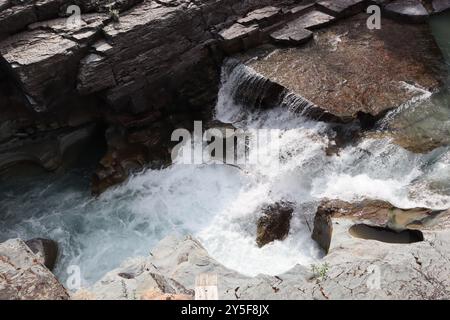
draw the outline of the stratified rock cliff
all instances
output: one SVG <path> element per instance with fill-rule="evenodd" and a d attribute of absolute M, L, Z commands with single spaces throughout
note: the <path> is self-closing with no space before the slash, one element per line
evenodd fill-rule
<path fill-rule="evenodd" d="M 290 69 L 286 74 L 291 80 L 272 74 L 266 64 L 283 55 L 284 50 L 263 61 L 254 61 L 251 65 L 278 86 L 277 92 L 285 94 L 288 89 L 312 101 L 318 108 L 314 109 L 313 118 L 330 121 L 356 114 L 362 122 L 373 122 L 372 116 L 394 107 L 410 97 L 403 88 L 397 88 L 400 81 L 410 80 L 433 90 L 439 86 L 441 76 L 431 65 L 429 70 L 421 59 L 439 61 L 441 57 L 425 26 L 405 26 L 387 21 L 387 28 L 394 30 L 391 37 L 370 35 L 376 42 L 371 46 L 362 47 L 353 57 L 351 51 L 368 36 L 368 31 L 359 32 L 346 20 L 330 31 L 317 33 L 316 30 L 361 12 L 372 3 L 382 4 L 384 15 L 407 22 L 423 22 L 430 14 L 447 9 L 450 5 L 444 1 L 386 1 L 342 0 L 338 1 L 278 0 L 157 0 L 74 1 L 62 0 L 15 1 L 7 0 L 0 4 L 0 100 L 2 107 L 0 114 L 0 170 L 22 161 L 34 162 L 49 170 L 57 168 L 67 147 L 88 137 L 94 132 L 93 123 L 107 129 L 108 149 L 94 177 L 93 191 L 98 194 L 111 185 L 125 180 L 129 172 L 149 163 L 157 168 L 167 163 L 171 146 L 168 137 L 173 129 L 182 126 L 188 128 L 193 119 L 209 119 L 217 95 L 223 58 L 266 44 L 297 47 L 319 36 L 317 43 L 295 52 L 300 60 L 308 56 L 303 77 L 292 78 L 289 72 L 297 70 L 286 63 L 278 67 Z M 415 43 L 403 38 L 403 49 L 391 50 L 389 46 L 409 31 L 421 36 Z M 395 74 L 398 63 L 400 72 L 390 78 L 390 83 L 380 83 L 380 63 Z M 344 51 L 327 52 L 328 43 L 336 32 L 337 41 L 344 44 Z M 410 43 L 412 52 L 424 45 L 417 55 L 406 55 L 407 61 L 401 62 Z M 364 73 L 373 73 L 369 86 L 360 85 Z M 373 48 L 366 72 L 363 66 L 366 52 Z M 333 78 L 337 68 L 350 79 Z M 341 67 L 329 62 L 340 57 L 345 63 Z M 342 104 L 347 102 L 349 112 L 342 112 Z M 352 60 L 357 62 L 356 71 L 349 66 Z M 349 28 L 348 43 L 345 34 L 337 34 Z M 397 90 L 387 88 L 393 80 Z M 266 98 L 271 101 L 279 97 L 274 94 Z M 380 102 L 382 111 L 372 109 Z M 260 56 L 252 52 L 245 57 Z"/>

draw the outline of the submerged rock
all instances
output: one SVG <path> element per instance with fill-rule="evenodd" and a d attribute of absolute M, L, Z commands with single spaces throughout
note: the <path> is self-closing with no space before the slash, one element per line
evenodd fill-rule
<path fill-rule="evenodd" d="M 267 244 L 276 240 L 284 240 L 287 236 L 289 232 L 290 228 L 290 223 L 294 209 L 291 203 L 279 202 L 272 205 L 263 208 L 263 216 L 258 220 L 257 227 L 257 236 L 256 241 L 259 247 L 263 247 Z"/>
<path fill-rule="evenodd" d="M 41 263 L 41 259 L 35 255 L 27 245 L 22 241 L 18 239 L 9 240 L 0 244 L 0 300 L 67 300 L 69 296 L 65 288 L 61 285 L 53 274 Z"/>

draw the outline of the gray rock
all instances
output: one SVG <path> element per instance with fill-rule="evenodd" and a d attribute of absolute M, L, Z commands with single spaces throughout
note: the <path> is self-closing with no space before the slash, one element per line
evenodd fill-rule
<path fill-rule="evenodd" d="M 0 0 L 0 12 L 5 10 L 9 8 L 11 5 L 10 0 Z"/>
<path fill-rule="evenodd" d="M 295 46 L 305 44 L 313 38 L 313 32 L 305 29 L 298 29 L 294 26 L 288 26 L 284 28 L 275 32 L 270 35 L 271 39 L 276 43 L 287 45 L 291 45 Z"/>
<path fill-rule="evenodd" d="M 13 70 L 18 76 L 24 91 L 30 98 L 33 106 L 36 111 L 41 112 L 46 110 L 54 104 L 56 99 L 63 93 L 68 93 L 72 90 L 68 84 L 77 67 L 78 58 L 77 53 L 81 52 L 79 45 L 75 42 L 52 32 L 41 30 L 33 30 L 33 31 L 21 33 L 0 43 L 0 53 Z M 54 89 L 50 92 L 47 90 L 50 86 Z"/>
<path fill-rule="evenodd" d="M 167 281 L 175 281 L 191 293 L 195 288 L 195 277 L 202 273 L 217 274 L 218 282 L 219 299 L 233 300 L 248 299 L 406 299 L 448 299 L 450 295 L 450 267 L 448 263 L 436 263 L 436 261 L 447 261 L 450 256 L 449 242 L 450 238 L 448 214 L 443 216 L 435 227 L 424 230 L 425 241 L 404 245 L 392 244 L 371 240 L 358 239 L 351 236 L 347 230 L 355 223 L 345 218 L 332 219 L 334 233 L 329 254 L 316 264 L 315 270 L 323 270 L 320 275 L 313 272 L 311 267 L 297 265 L 286 273 L 276 276 L 260 275 L 253 278 L 247 277 L 226 268 L 211 257 L 198 241 L 190 237 L 170 236 L 161 241 L 148 257 L 141 257 L 128 261 L 92 286 L 84 290 L 84 294 L 92 299 L 126 299 L 130 292 L 136 292 L 135 299 L 141 299 L 140 292 L 153 291 L 156 286 L 147 274 L 153 273 L 158 274 Z M 122 278 L 117 275 L 124 272 L 135 275 L 132 280 Z M 136 281 L 142 273 L 142 279 L 150 280 Z M 138 282 L 142 283 L 140 289 L 136 290 Z"/>
<path fill-rule="evenodd" d="M 27 25 L 37 21 L 37 17 L 33 7 L 34 6 L 28 5 L 17 7 L 11 7 L 0 11 L 0 40 L 4 39 L 9 35 L 16 33 L 25 28 Z"/>
<path fill-rule="evenodd" d="M 388 4 L 384 8 L 385 11 L 389 16 L 413 22 L 421 22 L 426 21 L 429 15 L 428 12 L 421 2 L 420 0 L 398 0 Z"/>
<path fill-rule="evenodd" d="M 266 47 L 244 53 L 241 61 L 267 79 L 274 80 L 295 94 L 305 98 L 320 109 L 325 110 L 346 122 L 356 118 L 361 119 L 364 124 L 374 123 L 389 110 L 396 108 L 420 94 L 419 92 L 405 89 L 404 83 L 414 83 L 431 91 L 439 90 L 445 80 L 446 74 L 444 59 L 431 34 L 428 26 L 423 24 L 404 24 L 391 19 L 384 19 L 381 30 L 370 30 L 365 27 L 367 15 L 362 13 L 334 24 L 330 27 L 315 31 L 314 41 L 307 45 L 294 48 L 281 48 Z"/>
<path fill-rule="evenodd" d="M 361 233 L 361 237 L 364 237 L 363 233 L 374 231 L 378 228 L 382 237 L 383 232 L 389 233 L 390 231 L 399 233 L 408 230 L 419 230 L 436 224 L 436 221 L 441 221 L 437 218 L 448 212 L 430 210 L 425 208 L 412 208 L 404 209 L 398 208 L 387 202 L 367 199 L 356 203 L 350 203 L 338 200 L 323 200 L 317 210 L 312 237 L 327 253 L 330 247 L 333 236 L 333 219 L 346 219 L 352 221 L 355 225 L 362 224 L 369 226 L 376 227 L 372 230 L 364 230 L 363 226 L 360 233 L 355 228 L 355 234 Z M 386 241 L 389 242 L 389 234 L 385 234 L 387 238 Z"/>
<path fill-rule="evenodd" d="M 65 300 L 69 298 L 68 293 L 55 277 L 39 260 L 39 259 L 24 242 L 18 239 L 9 240 L 0 244 L 0 300 Z"/>
<path fill-rule="evenodd" d="M 49 130 L 44 134 L 38 137 L 18 137 L 13 143 L 9 144 L 0 145 L 0 169 L 5 169 L 13 166 L 19 163 L 29 163 L 38 165 L 47 170 L 55 170 L 61 166 L 64 154 L 70 147 L 86 140 L 92 136 L 95 126 L 91 123 L 74 128 L 70 128 Z"/>
<path fill-rule="evenodd" d="M 280 19 L 282 10 L 278 7 L 268 6 L 251 12 L 245 17 L 238 20 L 237 23 L 247 26 L 251 26 L 257 24 L 258 26 L 263 28 L 271 25 L 276 22 Z"/>
<path fill-rule="evenodd" d="M 450 0 L 433 0 L 432 4 L 434 12 L 436 12 L 437 13 L 446 11 L 450 9 Z"/>

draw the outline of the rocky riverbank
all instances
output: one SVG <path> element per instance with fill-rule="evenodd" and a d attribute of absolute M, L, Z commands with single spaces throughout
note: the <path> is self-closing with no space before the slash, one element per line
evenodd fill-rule
<path fill-rule="evenodd" d="M 329 140 L 326 156 L 329 160 L 346 146 L 364 138 L 382 139 L 392 136 L 395 143 L 413 152 L 429 152 L 448 143 L 446 139 L 417 139 L 413 135 L 384 130 L 379 122 L 394 110 L 442 91 L 448 74 L 443 57 L 426 22 L 429 17 L 450 9 L 450 2 L 445 0 L 372 1 L 358 0 L 318 1 L 184 0 L 75 1 L 81 10 L 80 21 L 66 13 L 71 1 L 58 0 L 21 1 L 0 1 L 0 103 L 5 106 L 0 112 L 0 171 L 24 162 L 37 164 L 50 171 L 60 168 L 65 154 L 72 146 L 91 139 L 100 131 L 107 148 L 92 177 L 92 192 L 97 195 L 112 186 L 126 181 L 130 173 L 147 168 L 163 168 L 170 165 L 170 132 L 179 127 L 191 129 L 194 120 L 211 120 L 218 94 L 221 74 L 238 76 L 230 97 L 252 110 L 269 110 L 277 105 L 317 122 L 332 124 L 330 136 L 308 136 L 312 143 L 315 139 Z M 0 299 L 194 299 L 197 275 L 213 274 L 218 276 L 219 298 L 231 299 L 449 299 L 449 211 L 423 208 L 399 208 L 388 202 L 368 199 L 356 203 L 322 199 L 311 225 L 312 237 L 323 250 L 324 257 L 311 267 L 299 265 L 280 275 L 245 276 L 220 264 L 193 236 L 172 236 L 165 239 L 148 255 L 129 260 L 87 288 L 69 293 L 50 271 L 56 261 L 42 254 L 43 240 L 25 243 L 20 240 L 10 240 L 0 244 Z M 296 204 L 280 201 L 260 208 L 263 213 L 250 229 L 255 231 L 254 247 L 285 240 L 296 221 L 292 221 Z M 365 8 L 378 3 L 382 10 L 382 30 L 367 30 Z M 370 152 L 362 147 L 358 154 L 363 161 Z M 429 183 L 418 178 L 412 184 Z M 397 129 L 389 122 L 385 127 Z"/>
<path fill-rule="evenodd" d="M 402 210 L 387 203 L 367 200 L 363 203 L 351 204 L 340 201 L 328 201 L 323 203 L 316 214 L 313 238 L 327 226 L 327 254 L 320 263 L 310 268 L 298 265 L 288 272 L 275 276 L 261 275 L 253 278 L 247 277 L 226 268 L 211 257 L 198 241 L 190 237 L 171 236 L 165 239 L 146 257 L 140 257 L 126 262 L 119 268 L 110 272 L 103 278 L 91 287 L 81 290 L 73 295 L 73 299 L 146 299 L 147 292 L 156 292 L 155 298 L 167 297 L 167 295 L 181 295 L 193 298 L 196 276 L 203 274 L 218 274 L 219 299 L 241 300 L 250 299 L 444 299 L 450 298 L 449 281 L 450 269 L 448 265 L 450 233 L 449 224 L 450 211 L 431 212 L 425 209 Z M 362 224 L 376 226 L 389 231 L 374 230 L 380 235 L 378 239 L 368 238 L 367 233 L 355 235 L 351 228 Z M 398 237 L 404 237 L 398 230 L 415 230 L 424 236 L 419 242 L 407 236 L 405 241 L 393 241 Z M 329 221 L 325 225 L 322 218 L 325 213 Z"/>

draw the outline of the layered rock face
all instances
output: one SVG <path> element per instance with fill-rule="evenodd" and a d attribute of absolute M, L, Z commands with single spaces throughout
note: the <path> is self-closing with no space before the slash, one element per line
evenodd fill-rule
<path fill-rule="evenodd" d="M 36 163 L 50 170 L 58 167 L 63 149 L 56 140 L 63 131 L 68 134 L 92 123 L 106 123 L 112 131 L 121 133 L 121 144 L 108 140 L 110 147 L 94 178 L 94 192 L 100 192 L 110 185 L 124 180 L 130 171 L 158 158 L 155 167 L 165 162 L 169 154 L 167 148 L 168 138 L 160 145 L 157 136 L 166 136 L 182 121 L 207 118 L 215 101 L 219 83 L 222 54 L 217 48 L 218 31 L 250 10 L 269 4 L 273 1 L 153 1 L 80 1 L 77 8 L 70 7 L 71 3 L 61 0 L 40 1 L 9 2 L 0 9 L 0 61 L 6 84 L 0 99 L 5 101 L 8 112 L 1 112 L 8 122 L 2 132 L 4 155 L 0 162 L 1 169 L 22 161 Z M 17 114 L 18 105 L 24 114 Z M 13 93 L 6 85 L 15 87 Z"/>
<path fill-rule="evenodd" d="M 364 27 L 365 16 L 345 20 L 324 31 L 317 30 L 360 12 L 373 3 L 381 3 L 384 12 L 400 12 L 412 21 L 417 8 L 425 8 L 426 14 L 446 10 L 449 6 L 443 1 L 375 1 L 353 0 L 329 1 L 272 0 L 256 1 L 221 0 L 183 1 L 120 0 L 114 1 L 77 1 L 73 3 L 65 0 L 11 1 L 0 6 L 0 67 L 3 73 L 0 89 L 0 99 L 7 107 L 1 112 L 0 145 L 1 150 L 0 169 L 23 161 L 36 163 L 49 170 L 57 168 L 68 145 L 82 140 L 92 134 L 86 128 L 95 123 L 105 125 L 116 139 L 108 140 L 108 150 L 94 177 L 94 193 L 100 193 L 111 185 L 125 180 L 130 172 L 150 163 L 155 168 L 167 163 L 170 147 L 168 136 L 173 129 L 193 119 L 208 119 L 216 99 L 220 77 L 220 68 L 224 57 L 267 43 L 279 45 L 300 46 L 315 37 L 314 44 L 298 49 L 252 51 L 243 58 L 268 56 L 247 64 L 272 81 L 274 90 L 266 100 L 274 103 L 279 93 L 286 97 L 289 91 L 316 105 L 308 111 L 312 118 L 334 122 L 356 117 L 369 124 L 385 112 L 414 96 L 411 84 L 433 90 L 439 87 L 441 77 L 439 61 L 441 57 L 425 25 L 408 26 L 383 18 L 384 29 L 372 32 Z M 292 63 L 303 60 L 300 67 Z M 274 66 L 278 71 L 277 75 L 272 73 Z"/>

